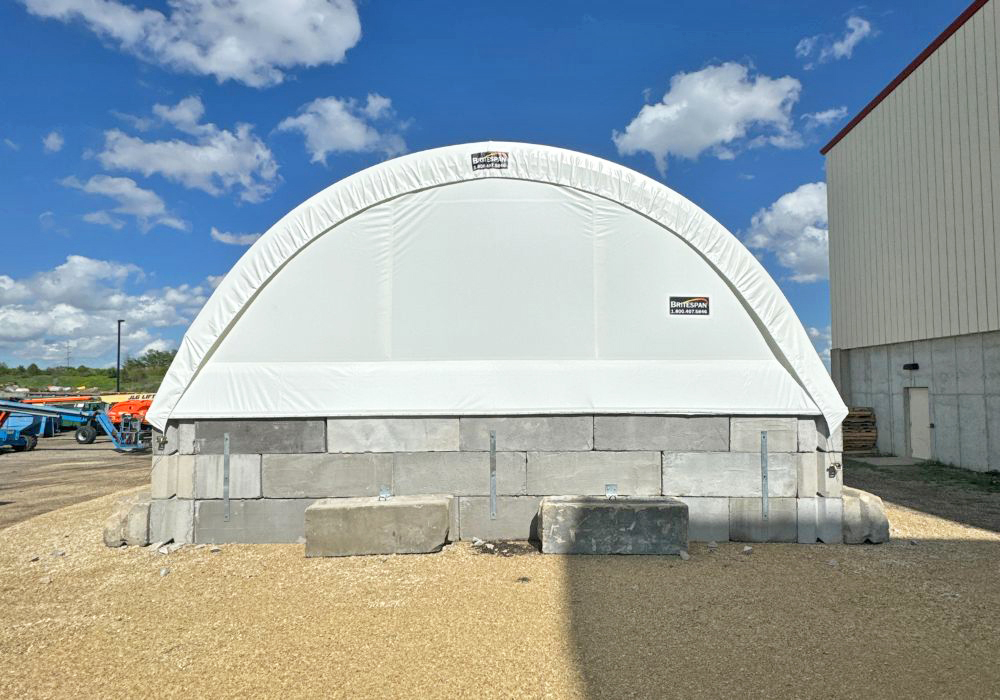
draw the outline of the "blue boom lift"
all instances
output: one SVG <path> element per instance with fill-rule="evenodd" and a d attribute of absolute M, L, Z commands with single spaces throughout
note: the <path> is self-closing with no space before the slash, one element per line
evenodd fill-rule
<path fill-rule="evenodd" d="M 78 444 L 92 444 L 97 436 L 99 426 L 111 439 L 115 450 L 119 452 L 143 452 L 151 449 L 151 430 L 142 428 L 142 421 L 123 416 L 119 427 L 115 427 L 103 409 L 85 409 L 65 408 L 54 405 L 38 404 L 28 404 L 11 401 L 0 401 L 0 412 L 22 413 L 34 416 L 55 418 L 68 417 L 79 420 L 80 425 L 76 430 L 75 437 Z"/>

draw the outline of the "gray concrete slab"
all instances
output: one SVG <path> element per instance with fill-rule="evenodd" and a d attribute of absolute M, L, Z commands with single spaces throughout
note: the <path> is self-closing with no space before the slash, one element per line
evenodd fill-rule
<path fill-rule="evenodd" d="M 823 459 L 822 455 L 826 453 L 800 453 L 796 461 L 797 480 L 796 487 L 796 495 L 800 498 L 814 498 L 818 493 L 819 488 L 818 475 L 818 460 Z"/>
<path fill-rule="evenodd" d="M 876 450 L 883 454 L 894 454 L 892 429 L 893 421 L 890 395 L 886 393 L 871 393 L 871 406 L 875 414 L 877 433 Z"/>
<path fill-rule="evenodd" d="M 734 452 L 755 452 L 759 453 L 761 445 L 761 431 L 767 430 L 768 434 L 768 452 L 796 452 L 798 439 L 797 419 L 793 417 L 733 417 L 730 422 L 730 450 Z"/>
<path fill-rule="evenodd" d="M 957 363 L 955 337 L 934 338 L 931 342 L 932 359 L 933 387 L 933 394 L 956 394 L 958 390 Z"/>
<path fill-rule="evenodd" d="M 960 465 L 964 468 L 976 471 L 985 471 L 989 470 L 986 406 L 984 394 L 977 395 L 962 395 L 958 396 Z"/>
<path fill-rule="evenodd" d="M 557 554 L 631 554 L 650 555 L 677 554 L 688 549 L 688 509 L 686 503 L 667 497 L 620 498 L 613 500 L 601 497 L 554 496 L 542 498 L 539 523 L 543 553 Z"/>
<path fill-rule="evenodd" d="M 909 379 L 909 386 L 920 387 L 930 387 L 933 394 L 934 390 L 935 392 L 933 374 L 933 349 L 931 340 L 922 340 L 912 342 L 913 362 L 918 365 L 918 369 L 907 371 Z"/>
<path fill-rule="evenodd" d="M 983 334 L 976 333 L 955 337 L 957 384 L 957 393 L 981 395 L 985 392 L 984 373 L 984 357 Z"/>
<path fill-rule="evenodd" d="M 724 542 L 729 540 L 729 499 L 722 497 L 686 497 L 678 496 L 676 499 L 688 505 L 688 540 L 694 542 Z"/>
<path fill-rule="evenodd" d="M 839 498 L 842 492 L 843 484 L 843 468 L 842 453 L 817 453 L 817 473 L 818 495 L 830 498 Z"/>
<path fill-rule="evenodd" d="M 959 419 L 958 412 L 958 397 L 954 395 L 936 395 L 932 393 L 931 398 L 932 421 L 934 425 L 932 436 L 933 458 L 950 465 L 957 465 L 961 464 Z"/>
<path fill-rule="evenodd" d="M 763 519 L 761 498 L 730 498 L 730 537 L 731 541 L 750 542 L 797 542 L 797 498 L 768 498 L 768 519 Z"/>
<path fill-rule="evenodd" d="M 819 498 L 797 498 L 797 542 L 803 544 L 813 544 L 820 542 L 827 544 L 839 544 L 843 542 L 843 515 L 842 500 L 838 498 Z"/>
<path fill-rule="evenodd" d="M 593 449 L 593 416 L 527 416 L 523 417 L 464 417 L 460 419 L 460 445 L 462 451 L 489 451 L 489 431 L 496 430 L 497 450 L 508 451 L 587 451 Z"/>
<path fill-rule="evenodd" d="M 398 495 L 447 493 L 458 495 L 490 495 L 490 460 L 488 452 L 418 452 L 394 454 L 393 490 Z M 498 452 L 496 456 L 497 478 L 497 493 L 504 495 L 522 495 L 526 493 L 526 458 L 524 452 Z"/>
<path fill-rule="evenodd" d="M 343 455 L 337 454 L 262 455 L 262 490 L 265 498 L 313 498 L 377 496 L 383 486 L 392 491 L 393 483 L 393 455 L 376 453 Z"/>
<path fill-rule="evenodd" d="M 489 497 L 471 496 L 459 497 L 460 536 L 462 540 L 472 540 L 477 538 L 485 541 L 496 540 L 538 540 L 538 512 L 541 498 L 532 496 L 506 497 L 497 497 L 497 519 L 491 519 Z"/>
<path fill-rule="evenodd" d="M 1000 331 L 993 331 L 982 335 L 984 375 L 985 383 L 984 389 L 987 395 L 1000 395 Z"/>
<path fill-rule="evenodd" d="M 458 417 L 448 418 L 419 417 L 415 418 L 332 418 L 327 421 L 327 440 L 329 452 L 337 453 L 455 451 L 459 450 L 459 421 Z"/>
<path fill-rule="evenodd" d="M 621 451 L 637 450 L 668 451 L 727 451 L 729 447 L 729 419 L 724 416 L 705 416 L 695 417 L 673 416 L 594 416 L 594 448 L 598 450 Z"/>
<path fill-rule="evenodd" d="M 196 450 L 195 437 L 195 423 L 191 420 L 181 420 L 177 422 L 177 430 L 178 452 L 181 454 L 194 454 Z"/>
<path fill-rule="evenodd" d="M 890 382 L 889 359 L 888 350 L 886 346 L 876 346 L 869 349 L 870 388 L 872 393 L 889 395 L 890 391 Z"/>
<path fill-rule="evenodd" d="M 305 557 L 323 557 L 425 553 L 440 551 L 448 535 L 452 495 L 393 496 L 385 501 L 374 498 L 333 498 L 319 500 L 305 510 Z"/>
<path fill-rule="evenodd" d="M 761 495 L 761 453 L 731 452 L 703 453 L 691 452 L 687 453 L 663 453 L 662 492 L 670 496 L 697 496 L 702 497 L 757 496 Z M 768 460 L 768 494 L 775 497 L 794 497 L 797 492 L 797 477 L 799 453 L 769 453 Z"/>
<path fill-rule="evenodd" d="M 903 365 L 914 363 L 913 354 L 913 346 L 911 342 L 895 343 L 888 346 L 889 366 L 889 394 L 902 394 L 905 387 L 911 386 L 912 370 L 904 370 Z"/>
<path fill-rule="evenodd" d="M 223 434 L 230 433 L 230 450 L 232 454 L 292 454 L 326 452 L 326 421 L 322 419 L 256 419 L 252 420 L 197 420 L 195 426 L 195 437 L 196 451 L 200 454 L 223 454 Z"/>
<path fill-rule="evenodd" d="M 189 500 L 173 498 L 171 499 L 155 499 L 150 502 L 149 525 L 149 538 L 151 542 L 162 542 L 189 543 L 193 541 L 194 502 Z"/>
<path fill-rule="evenodd" d="M 607 484 L 616 484 L 620 495 L 659 495 L 661 488 L 661 454 L 657 452 L 623 452 L 595 451 L 591 452 L 529 452 L 527 467 L 527 492 L 534 495 L 605 495 Z"/>
<path fill-rule="evenodd" d="M 194 524 L 194 542 L 212 544 L 221 543 L 304 543 L 305 510 L 316 499 L 257 499 L 252 500 L 235 500 L 230 502 L 230 518 L 227 522 L 224 517 L 224 502 L 220 500 L 196 501 Z"/>
<path fill-rule="evenodd" d="M 175 496 L 177 492 L 177 463 L 178 455 L 154 455 L 152 459 L 151 480 L 151 498 L 166 499 Z"/>
<path fill-rule="evenodd" d="M 986 399 L 988 431 L 988 457 L 990 469 L 1000 471 L 1000 396 L 987 396 Z"/>

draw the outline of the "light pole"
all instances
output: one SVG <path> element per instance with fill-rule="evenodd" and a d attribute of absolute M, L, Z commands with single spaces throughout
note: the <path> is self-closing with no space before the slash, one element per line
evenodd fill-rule
<path fill-rule="evenodd" d="M 116 392 L 120 392 L 120 372 L 121 338 L 121 327 L 124 322 L 123 318 L 122 319 L 117 320 L 117 344 L 116 367 Z"/>

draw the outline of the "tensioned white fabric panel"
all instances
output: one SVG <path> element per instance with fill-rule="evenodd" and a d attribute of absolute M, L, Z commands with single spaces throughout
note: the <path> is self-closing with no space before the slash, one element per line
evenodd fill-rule
<path fill-rule="evenodd" d="M 693 205 L 661 185 L 621 167 L 576 153 L 519 144 L 475 144 L 416 154 L 377 166 L 328 188 L 276 224 L 234 267 L 191 327 L 150 411 L 150 420 L 161 429 L 169 417 L 216 417 L 567 412 L 630 412 L 823 414 L 833 426 L 847 413 L 799 322 L 767 273 L 733 237 Z M 670 296 L 709 296 L 712 313 L 706 317 L 669 316 L 666 303 Z M 503 149 L 509 156 L 508 170 L 472 170 L 468 162 L 472 152 Z"/>

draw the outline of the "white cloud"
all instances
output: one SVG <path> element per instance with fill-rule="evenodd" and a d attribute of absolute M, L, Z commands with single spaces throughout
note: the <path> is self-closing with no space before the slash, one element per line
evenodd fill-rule
<path fill-rule="evenodd" d="M 212 226 L 210 234 L 212 239 L 225 244 L 244 246 L 248 246 L 252 244 L 261 237 L 262 234 L 238 234 L 223 232 Z"/>
<path fill-rule="evenodd" d="M 278 178 L 278 167 L 270 150 L 252 131 L 253 125 L 240 123 L 232 131 L 221 129 L 213 123 L 200 123 L 204 108 L 199 97 L 189 97 L 172 106 L 155 104 L 153 111 L 160 119 L 192 137 L 190 141 L 181 139 L 148 141 L 127 134 L 118 129 L 106 130 L 104 149 L 96 156 L 105 168 L 137 171 L 147 177 L 155 173 L 192 189 L 199 189 L 215 196 L 236 190 L 243 201 L 258 202 L 266 198 L 273 190 Z"/>
<path fill-rule="evenodd" d="M 770 252 L 775 255 L 782 266 L 792 271 L 791 279 L 798 282 L 814 282 L 828 277 L 828 246 L 827 191 L 824 181 L 802 185 L 792 192 L 783 195 L 770 206 L 760 210 L 752 217 L 750 228 L 745 237 L 746 244 L 753 249 Z"/>
<path fill-rule="evenodd" d="M 45 152 L 50 153 L 60 152 L 64 144 L 64 139 L 58 131 L 52 131 L 42 139 L 43 145 Z"/>
<path fill-rule="evenodd" d="M 841 59 L 850 59 L 857 44 L 867 37 L 874 37 L 876 33 L 869 21 L 857 16 L 851 15 L 846 21 L 846 29 L 843 35 L 838 38 L 830 34 L 822 34 L 803 38 L 796 45 L 795 52 L 797 57 L 811 60 L 803 66 L 807 69 L 812 69 L 815 65 Z"/>
<path fill-rule="evenodd" d="M 297 131 L 303 134 L 312 161 L 325 163 L 328 154 L 342 152 L 380 152 L 392 157 L 406 151 L 406 144 L 399 132 L 406 126 L 395 121 L 390 99 L 377 94 L 369 94 L 364 105 L 353 99 L 342 99 L 334 97 L 318 98 L 302 107 L 298 116 L 286 118 L 277 127 L 279 131 Z M 373 122 L 383 122 L 377 129 Z"/>
<path fill-rule="evenodd" d="M 20 146 L 9 138 L 4 138 L 3 143 L 10 149 L 14 151 L 20 151 Z"/>
<path fill-rule="evenodd" d="M 808 128 L 815 128 L 827 126 L 843 119 L 847 114 L 847 106 L 841 106 L 839 107 L 812 113 L 803 114 L 801 119 L 805 120 Z"/>
<path fill-rule="evenodd" d="M 166 347 L 172 342 L 162 336 L 168 329 L 186 327 L 203 305 L 211 291 L 208 284 L 186 285 L 129 291 L 128 287 L 141 284 L 146 276 L 138 266 L 72 255 L 55 268 L 19 279 L 0 274 L 0 357 L 20 358 L 27 362 L 64 362 L 68 346 L 74 362 L 104 362 L 114 359 L 117 319 L 124 319 L 123 336 L 123 352 L 138 354 L 151 347 Z"/>
<path fill-rule="evenodd" d="M 95 175 L 85 182 L 71 176 L 60 181 L 65 186 L 77 189 L 89 194 L 107 197 L 116 201 L 117 205 L 108 211 L 104 210 L 97 211 L 84 215 L 84 220 L 92 223 L 110 226 L 116 229 L 124 228 L 125 223 L 121 218 L 112 216 L 112 213 L 134 217 L 143 231 L 158 225 L 183 230 L 188 228 L 187 223 L 169 213 L 163 201 L 155 192 L 139 187 L 135 181 L 126 177 L 114 177 L 106 175 Z"/>
<path fill-rule="evenodd" d="M 30 12 L 38 16 L 68 22 L 80 20 L 93 32 L 139 58 L 178 71 L 214 76 L 219 82 L 234 80 L 256 88 L 281 83 L 288 69 L 340 63 L 361 38 L 360 20 L 353 0 L 169 0 L 166 12 L 147 8 L 137 9 L 118 0 L 22 0 Z"/>
<path fill-rule="evenodd" d="M 820 356 L 826 366 L 828 371 L 830 370 L 832 341 L 831 328 L 829 325 L 824 328 L 818 328 L 809 326 L 806 330 L 817 352 Z"/>
<path fill-rule="evenodd" d="M 771 145 L 781 148 L 799 147 L 802 141 L 792 127 L 791 109 L 799 97 L 801 86 L 799 81 L 789 76 L 774 78 L 758 74 L 751 75 L 750 68 L 732 61 L 690 73 L 678 73 L 671 78 L 670 88 L 659 103 L 645 105 L 622 132 L 614 131 L 612 137 L 620 154 L 629 155 L 644 151 L 652 154 L 661 173 L 665 173 L 669 156 L 694 159 L 707 150 L 719 159 L 731 159 L 743 148 Z"/>

